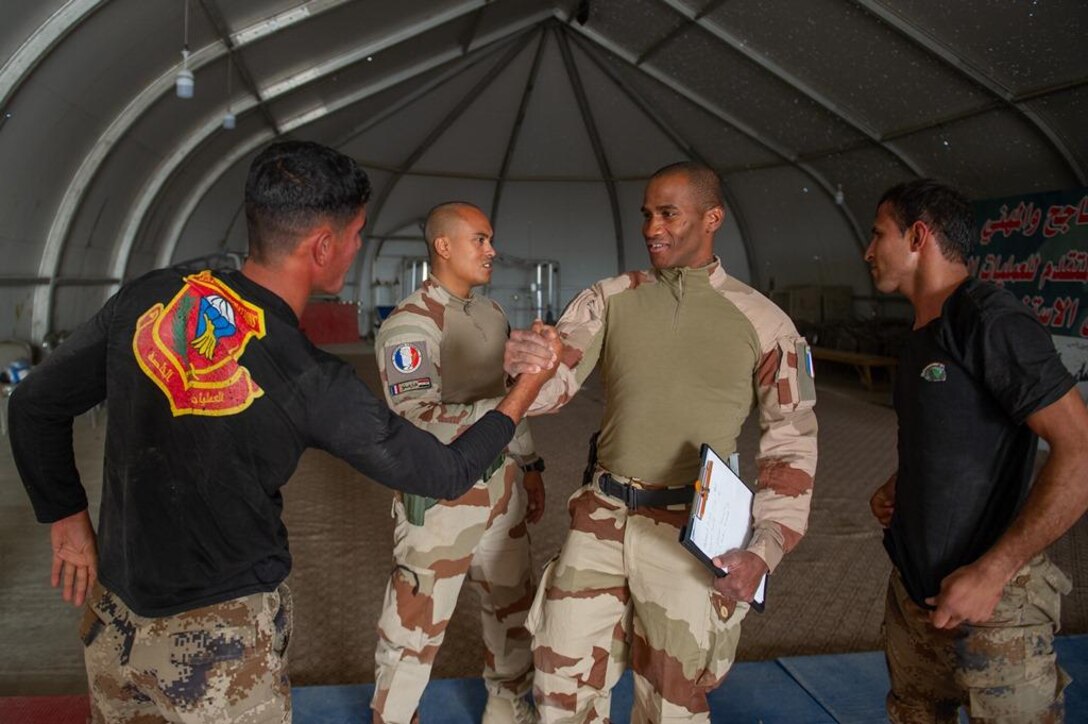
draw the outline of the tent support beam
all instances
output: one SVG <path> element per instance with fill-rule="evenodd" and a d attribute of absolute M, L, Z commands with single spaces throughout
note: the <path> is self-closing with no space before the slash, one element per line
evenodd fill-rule
<path fill-rule="evenodd" d="M 595 120 L 579 73 L 572 56 L 568 40 L 564 30 L 561 28 L 556 31 L 556 37 L 568 77 L 574 91 L 581 115 L 592 145 L 599 169 L 608 193 L 612 214 L 616 243 L 617 273 L 623 273 L 626 269 L 625 252 L 621 217 L 619 207 L 618 193 L 599 131 Z"/>
<path fill-rule="evenodd" d="M 517 113 L 504 153 L 499 172 L 499 177 L 496 184 L 491 206 L 490 217 L 494 223 L 497 217 L 503 190 L 506 182 L 510 166 L 526 113 L 527 109 L 538 75 L 546 39 L 546 34 L 543 30 L 540 34 L 532 63 L 519 105 Z"/>

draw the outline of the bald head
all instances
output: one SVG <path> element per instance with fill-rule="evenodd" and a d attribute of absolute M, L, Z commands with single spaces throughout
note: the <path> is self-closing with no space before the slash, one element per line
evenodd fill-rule
<path fill-rule="evenodd" d="M 435 241 L 440 237 L 449 237 L 455 234 L 463 223 L 469 218 L 478 215 L 486 217 L 482 210 L 474 204 L 461 201 L 452 201 L 439 204 L 430 210 L 426 219 L 424 230 L 425 238 L 432 263 L 435 261 Z"/>
<path fill-rule="evenodd" d="M 725 208 L 720 178 L 714 170 L 704 164 L 688 161 L 670 164 L 659 169 L 651 177 L 651 181 L 668 176 L 679 175 L 685 178 L 692 194 L 692 198 L 701 212 L 717 207 Z"/>
<path fill-rule="evenodd" d="M 431 261 L 431 275 L 437 278 L 442 285 L 458 297 L 467 298 L 473 287 L 489 283 L 495 254 L 492 244 L 493 230 L 487 217 L 479 207 L 467 202 L 447 202 L 434 207 L 428 215 L 425 227 L 425 234 Z"/>

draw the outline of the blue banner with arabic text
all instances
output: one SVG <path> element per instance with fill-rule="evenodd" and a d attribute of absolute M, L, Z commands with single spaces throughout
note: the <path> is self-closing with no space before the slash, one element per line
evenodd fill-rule
<path fill-rule="evenodd" d="M 1085 293 L 1088 282 L 1088 189 L 1071 190 L 979 201 L 974 204 L 979 235 L 974 255 L 969 260 L 969 269 L 973 276 L 1004 286 L 1027 304 L 1053 335 L 1088 339 L 1088 298 Z"/>

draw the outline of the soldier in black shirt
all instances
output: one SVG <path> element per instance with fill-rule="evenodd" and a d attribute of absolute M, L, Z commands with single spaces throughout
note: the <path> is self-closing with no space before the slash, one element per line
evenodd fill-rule
<path fill-rule="evenodd" d="M 871 498 L 871 510 L 885 528 L 885 546 L 894 564 L 885 611 L 885 644 L 891 682 L 887 705 L 892 722 L 956 722 L 960 705 L 966 706 L 972 721 L 1061 721 L 1066 674 L 1056 665 L 1052 644 L 1059 621 L 1060 595 L 1070 590 L 1069 580 L 1042 552 L 1078 520 L 1088 506 L 1088 413 L 1046 330 L 1023 304 L 1005 290 L 969 278 L 965 262 L 973 240 L 970 205 L 959 193 L 926 179 L 892 187 L 880 201 L 866 257 L 879 291 L 904 293 L 915 310 L 914 328 L 901 353 L 894 401 L 899 421 L 898 470 Z M 1051 454 L 1033 485 L 1031 478 L 1039 436 L 1050 444 Z"/>
<path fill-rule="evenodd" d="M 241 272 L 187 274 L 174 268 L 155 271 L 128 284 L 17 388 L 9 403 L 14 457 L 39 521 L 52 523 L 54 587 L 63 581 L 64 599 L 89 604 L 81 626 L 95 721 L 170 716 L 185 720 L 281 721 L 291 718 L 285 651 L 290 625 L 290 600 L 284 582 L 291 564 L 280 493 L 306 447 L 323 448 L 391 488 L 431 497 L 455 499 L 468 490 L 511 439 L 515 427 L 550 372 L 520 379 L 500 405 L 448 446 L 393 413 L 364 386 L 349 365 L 313 347 L 298 330 L 298 319 L 311 293 L 338 293 L 359 248 L 370 184 L 352 159 L 315 143 L 283 142 L 266 148 L 252 163 L 245 192 L 251 252 Z M 96 538 L 72 450 L 72 419 L 105 399 L 108 407 L 103 496 Z"/>

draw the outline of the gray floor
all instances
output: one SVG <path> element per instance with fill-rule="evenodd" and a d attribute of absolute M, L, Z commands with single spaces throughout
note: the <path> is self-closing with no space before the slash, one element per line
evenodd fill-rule
<path fill-rule="evenodd" d="M 870 489 L 886 478 L 894 465 L 895 418 L 886 404 L 886 392 L 866 393 L 848 371 L 830 368 L 819 374 L 820 463 L 809 533 L 772 579 L 767 613 L 746 619 L 739 656 L 742 661 L 785 656 L 875 650 L 877 646 L 888 562 L 880 545 L 880 531 L 867 512 Z M 374 627 L 390 562 L 390 493 L 326 454 L 308 451 L 284 494 L 295 565 L 291 580 L 297 606 L 296 633 L 291 646 L 293 684 L 297 685 L 360 683 L 373 681 Z M 7 444 L 0 445 L 0 635 L 5 651 L 0 658 L 0 695 L 73 693 L 85 690 L 80 649 L 75 633 L 79 614 L 50 589 L 48 527 L 36 524 L 14 469 Z M 577 487 L 588 437 L 600 418 L 600 389 L 592 383 L 562 412 L 533 423 L 538 447 L 547 460 L 548 506 L 544 520 L 531 530 L 538 566 L 556 552 L 566 532 L 565 498 Z M 435 667 L 436 678 L 478 676 L 482 657 L 475 596 L 466 590 Z M 1074 578 L 1077 589 L 1064 603 L 1064 633 L 1088 632 L 1088 597 L 1082 587 L 1088 576 L 1088 525 L 1083 520 L 1051 549 L 1053 556 Z M 75 425 L 77 457 L 93 502 L 97 504 L 104 428 L 84 416 Z M 741 439 L 742 467 L 750 471 L 757 438 L 753 429 L 746 429 Z M 375 379 L 373 357 L 345 348 L 365 380 Z"/>

